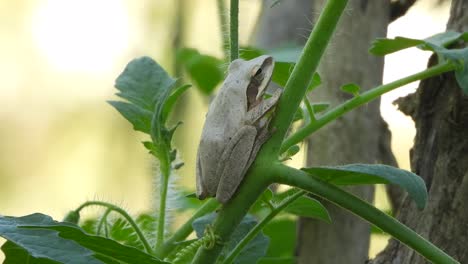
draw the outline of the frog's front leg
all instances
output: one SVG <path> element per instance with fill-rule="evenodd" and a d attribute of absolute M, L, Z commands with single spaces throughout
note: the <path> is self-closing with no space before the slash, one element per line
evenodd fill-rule
<path fill-rule="evenodd" d="M 277 90 L 270 98 L 260 101 L 260 103 L 251 109 L 249 109 L 246 115 L 246 122 L 249 124 L 253 124 L 257 122 L 259 120 L 277 104 L 282 92 L 282 90 Z"/>
<path fill-rule="evenodd" d="M 223 204 L 230 200 L 240 184 L 246 173 L 251 163 L 252 150 L 254 149 L 257 133 L 257 129 L 253 126 L 246 125 L 239 129 L 239 130 L 228 143 L 219 161 L 217 171 L 216 170 L 217 175 L 221 175 L 219 184 L 217 189 L 216 198 Z"/>

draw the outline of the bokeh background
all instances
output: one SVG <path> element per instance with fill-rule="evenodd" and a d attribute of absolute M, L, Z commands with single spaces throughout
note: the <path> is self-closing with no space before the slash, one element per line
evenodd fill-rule
<path fill-rule="evenodd" d="M 67 212 L 90 198 L 114 202 L 136 213 L 151 210 L 153 203 L 153 169 L 150 157 L 140 143 L 145 137 L 137 132 L 105 101 L 115 98 L 113 84 L 115 79 L 130 59 L 145 55 L 151 56 L 172 73 L 174 54 L 173 41 L 177 18 L 175 14 L 177 0 L 0 0 L 0 214 L 17 216 L 41 212 L 60 220 Z M 186 165 L 179 171 L 177 181 L 187 189 L 194 189 L 194 161 L 207 101 L 197 89 L 189 89 L 177 111 L 177 118 L 185 122 L 176 133 L 175 142 Z M 196 48 L 204 53 L 221 57 L 222 53 L 216 0 L 182 1 L 184 6 L 184 46 Z M 390 25 L 388 37 L 399 36 L 423 38 L 444 30 L 449 8 L 448 4 L 436 5 L 431 1 L 418 1 L 408 14 Z M 409 152 L 414 135 L 414 127 L 412 121 L 396 110 L 391 103 L 394 99 L 412 91 L 417 87 L 415 83 L 383 96 L 381 110 L 393 133 L 392 147 L 401 168 L 409 169 Z M 429 54 L 415 49 L 410 49 L 390 56 L 386 59 L 384 81 L 388 82 L 425 68 Z M 240 43 L 247 44 L 260 9 L 260 0 L 243 0 L 240 4 Z M 385 210 L 388 205 L 379 186 L 376 205 Z M 375 237 L 371 251 L 375 252 L 385 244 L 386 237 Z M 294 161 L 300 166 L 301 156 Z"/>

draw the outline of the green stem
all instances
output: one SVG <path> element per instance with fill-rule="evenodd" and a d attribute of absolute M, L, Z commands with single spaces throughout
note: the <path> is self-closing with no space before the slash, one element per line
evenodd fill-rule
<path fill-rule="evenodd" d="M 177 243 L 182 241 L 186 238 L 192 233 L 193 229 L 192 224 L 196 219 L 213 211 L 219 206 L 219 202 L 215 199 L 211 199 L 206 202 L 192 215 L 190 219 L 183 224 L 171 237 L 166 240 L 162 246 L 156 248 L 155 253 L 156 256 L 162 259 L 166 257 L 170 254 L 173 249 L 177 246 Z"/>
<path fill-rule="evenodd" d="M 107 216 L 113 211 L 109 208 L 107 208 L 105 212 L 101 218 L 98 224 L 96 234 L 99 235 L 100 235 L 101 231 L 103 225 L 105 225 L 105 237 L 108 237 L 107 222 Z"/>
<path fill-rule="evenodd" d="M 170 162 L 169 151 L 163 151 L 167 155 L 163 155 L 159 158 L 160 166 L 160 181 L 159 188 L 160 192 L 159 197 L 159 203 L 157 225 L 157 231 L 156 244 L 155 248 L 158 248 L 162 246 L 164 242 L 164 237 L 166 214 L 166 206 L 168 189 L 170 172 L 171 172 Z"/>
<path fill-rule="evenodd" d="M 115 205 L 106 202 L 98 201 L 89 201 L 84 203 L 75 210 L 79 212 L 86 207 L 91 206 L 102 206 L 108 208 L 108 210 L 111 210 L 116 212 L 126 219 L 126 221 L 130 224 L 137 234 L 145 249 L 145 250 L 148 254 L 152 254 L 152 250 L 150 245 L 141 230 L 131 216 L 123 209 Z"/>
<path fill-rule="evenodd" d="M 220 26 L 221 32 L 222 46 L 223 51 L 225 60 L 228 61 L 230 56 L 229 52 L 230 46 L 229 33 L 228 24 L 227 11 L 225 3 L 225 0 L 217 0 L 218 16 L 219 16 Z"/>
<path fill-rule="evenodd" d="M 233 263 L 234 259 L 240 254 L 242 250 L 251 240 L 255 238 L 258 234 L 266 225 L 268 223 L 279 213 L 285 208 L 293 202 L 305 194 L 307 192 L 300 190 L 281 202 L 278 206 L 274 208 L 271 212 L 251 229 L 248 233 L 236 246 L 230 253 L 222 263 L 225 264 L 229 264 Z"/>
<path fill-rule="evenodd" d="M 181 77 L 183 73 L 183 69 L 181 60 L 176 55 L 179 50 L 183 47 L 185 28 L 185 22 L 187 5 L 184 0 L 176 0 L 176 12 L 174 18 L 173 30 L 174 34 L 173 36 L 171 50 L 176 52 L 173 52 L 174 66 L 174 76 Z"/>
<path fill-rule="evenodd" d="M 219 241 L 211 248 L 200 247 L 192 263 L 202 264 L 215 263 L 215 262 L 224 246 L 229 240 L 230 236 L 246 214 L 251 206 L 272 182 L 270 177 L 265 177 L 264 173 L 259 173 L 260 169 L 258 171 L 251 167 L 248 177 L 245 177 L 241 186 L 237 191 L 236 195 L 225 205 L 219 210 L 218 215 L 212 226 L 215 234 L 219 237 Z"/>
<path fill-rule="evenodd" d="M 266 173 L 276 161 L 282 141 L 293 119 L 295 112 L 303 98 L 321 57 L 334 31 L 337 23 L 346 5 L 347 0 L 329 0 L 326 5 L 315 26 L 298 62 L 295 67 L 287 83 L 283 94 L 277 107 L 276 115 L 272 121 L 272 125 L 276 130 L 271 139 L 263 146 L 254 163 L 250 168 L 235 196 L 219 211 L 218 216 L 213 224 L 213 230 L 222 242 L 217 244 L 212 248 L 200 248 L 192 263 L 214 263 L 222 250 L 223 244 L 229 241 L 229 237 L 261 193 L 272 183 L 272 178 Z M 238 0 L 231 0 L 231 61 L 238 53 L 238 48 L 234 48 L 234 43 L 237 47 Z"/>
<path fill-rule="evenodd" d="M 277 182 L 304 189 L 325 199 L 337 205 L 350 211 L 360 217 L 375 225 L 384 231 L 416 251 L 433 263 L 460 263 L 406 226 L 359 198 L 341 189 L 336 186 L 317 179 L 303 171 L 280 164 L 271 169 Z"/>
<path fill-rule="evenodd" d="M 239 56 L 238 35 L 238 22 L 239 4 L 239 0 L 231 0 L 230 3 L 230 60 L 231 62 L 238 58 Z"/>
<path fill-rule="evenodd" d="M 322 56 L 330 40 L 342 13 L 347 3 L 347 0 L 328 0 L 306 44 L 299 60 L 295 66 L 291 75 L 287 82 L 283 93 L 278 104 L 276 114 L 272 121 L 271 126 L 275 128 L 272 138 L 263 146 L 259 156 L 262 152 L 268 155 L 264 158 L 273 158 L 278 156 L 281 144 L 293 120 L 296 111 L 305 94 L 319 63 Z"/>
<path fill-rule="evenodd" d="M 436 76 L 446 72 L 452 71 L 456 69 L 457 65 L 450 61 L 431 67 L 425 70 L 387 84 L 379 86 L 357 96 L 334 108 L 326 113 L 316 121 L 308 124 L 296 132 L 291 136 L 285 140 L 280 149 L 280 153 L 282 153 L 292 146 L 302 141 L 311 134 L 332 121 L 342 116 L 346 113 L 371 101 L 385 93 L 412 82 Z"/>

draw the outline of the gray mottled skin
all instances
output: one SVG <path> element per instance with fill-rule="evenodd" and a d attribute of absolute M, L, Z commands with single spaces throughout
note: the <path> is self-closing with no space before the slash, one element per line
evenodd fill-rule
<path fill-rule="evenodd" d="M 260 147 L 268 137 L 267 128 L 270 120 L 264 115 L 275 106 L 280 96 L 279 91 L 268 99 L 263 99 L 263 95 L 270 81 L 274 63 L 270 56 L 261 56 L 248 61 L 240 59 L 233 61 L 229 67 L 228 74 L 223 84 L 208 110 L 199 146 L 197 158 L 197 196 L 201 199 L 214 196 L 222 203 L 229 201 L 237 189 L 247 170 L 253 161 Z M 247 99 L 249 94 L 251 100 Z"/>

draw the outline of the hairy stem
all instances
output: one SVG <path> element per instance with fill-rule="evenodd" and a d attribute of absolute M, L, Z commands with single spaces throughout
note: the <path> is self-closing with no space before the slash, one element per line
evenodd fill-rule
<path fill-rule="evenodd" d="M 433 263 L 458 263 L 457 261 L 428 241 L 423 238 L 418 234 L 395 219 L 391 217 L 359 198 L 341 189 L 336 186 L 317 179 L 303 171 L 299 170 L 280 164 L 271 169 L 277 182 L 304 189 L 325 199 L 339 206 L 348 210 L 378 227 L 384 231 L 416 251 Z"/>
<path fill-rule="evenodd" d="M 239 4 L 239 0 L 231 0 L 230 3 L 230 60 L 231 62 L 238 58 L 239 56 L 238 34 L 238 22 Z"/>
<path fill-rule="evenodd" d="M 226 258 L 222 263 L 225 264 L 232 264 L 235 259 L 241 252 L 244 247 L 253 239 L 254 239 L 265 226 L 279 213 L 289 205 L 307 192 L 300 190 L 284 200 L 277 206 L 264 218 L 251 229 L 247 234 L 236 246 L 229 254 Z"/>
<path fill-rule="evenodd" d="M 98 235 L 102 235 L 100 234 L 103 226 L 104 226 L 104 229 L 105 237 L 108 237 L 107 222 L 107 218 L 110 213 L 111 211 L 112 213 L 112 209 L 108 208 L 107 208 L 105 212 L 100 219 L 98 224 L 96 234 Z"/>
<path fill-rule="evenodd" d="M 170 162 L 169 151 L 163 152 L 167 155 L 160 155 L 163 156 L 159 158 L 160 166 L 160 184 L 159 188 L 160 192 L 159 197 L 159 203 L 157 225 L 157 231 L 156 244 L 155 248 L 158 248 L 163 245 L 164 241 L 165 222 L 166 216 L 166 206 L 168 189 L 170 172 L 171 172 Z"/>
<path fill-rule="evenodd" d="M 211 199 L 206 202 L 192 215 L 190 219 L 185 222 L 171 237 L 166 240 L 162 246 L 158 247 L 155 251 L 155 255 L 161 259 L 167 256 L 177 245 L 177 243 L 182 241 L 186 238 L 192 233 L 193 229 L 192 224 L 196 219 L 213 211 L 219 206 L 219 202 L 215 199 Z"/>
<path fill-rule="evenodd" d="M 145 250 L 148 254 L 152 254 L 152 250 L 150 245 L 148 241 L 139 227 L 130 215 L 123 209 L 115 205 L 106 202 L 98 201 L 88 201 L 79 206 L 76 210 L 76 212 L 80 213 L 79 212 L 86 207 L 91 206 L 101 206 L 105 207 L 109 210 L 115 211 L 125 218 L 128 223 L 132 226 L 143 245 L 145 249 Z"/>
<path fill-rule="evenodd" d="M 223 51 L 224 55 L 224 59 L 227 61 L 228 60 L 230 56 L 229 52 L 230 46 L 229 34 L 228 23 L 227 11 L 225 3 L 225 0 L 217 0 L 217 4 L 218 14 L 220 25 L 221 32 L 222 46 Z"/>
<path fill-rule="evenodd" d="M 457 66 L 453 61 L 448 61 L 425 70 L 398 80 L 392 82 L 384 85 L 381 85 L 356 96 L 342 104 L 329 111 L 315 121 L 308 124 L 300 129 L 284 141 L 279 152 L 282 153 L 292 146 L 300 142 L 310 135 L 324 126 L 342 116 L 348 112 L 365 104 L 375 99 L 383 94 L 410 83 L 416 81 L 425 79 L 442 74 L 443 73 L 455 70 Z"/>

